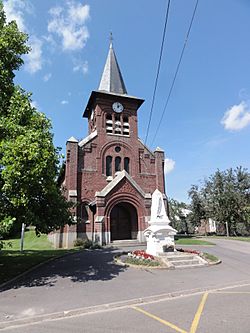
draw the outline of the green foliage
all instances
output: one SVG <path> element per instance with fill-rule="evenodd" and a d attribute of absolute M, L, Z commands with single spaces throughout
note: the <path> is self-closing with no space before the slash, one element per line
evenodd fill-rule
<path fill-rule="evenodd" d="M 4 242 L 1 240 L 6 236 L 7 236 L 11 229 L 15 220 L 16 219 L 9 217 L 11 216 L 3 216 L 2 218 L 0 217 L 0 251 L 4 246 Z M 3 215 L 3 213 L 0 215 L 0 216 Z"/>
<path fill-rule="evenodd" d="M 91 240 L 78 238 L 74 241 L 74 247 L 80 247 L 86 249 L 100 249 L 103 247 L 97 243 L 93 243 Z"/>
<path fill-rule="evenodd" d="M 218 262 L 219 260 L 219 258 L 214 255 L 204 252 L 202 255 L 202 257 L 206 260 L 210 262 Z"/>
<path fill-rule="evenodd" d="M 91 241 L 87 239 L 85 239 L 77 238 L 74 242 L 74 247 L 77 247 L 90 248 L 92 244 L 92 241 Z"/>
<path fill-rule="evenodd" d="M 168 204 L 169 202 L 169 211 L 171 223 L 172 227 L 176 229 L 179 233 L 184 233 L 188 234 L 194 232 L 194 228 L 190 221 L 189 214 L 190 216 L 189 210 L 189 206 L 183 202 L 178 202 L 177 200 L 173 199 L 169 199 Z"/>
<path fill-rule="evenodd" d="M 22 55 L 29 52 L 29 48 L 26 44 L 28 37 L 27 35 L 19 31 L 16 22 L 11 22 L 6 25 L 6 19 L 5 14 L 3 10 L 3 5 L 0 0 L 0 93 L 0 115 L 6 114 L 8 109 L 9 101 L 11 95 L 12 95 L 14 87 L 13 80 L 15 76 L 14 71 L 19 69 L 19 67 L 23 64 Z M 0 129 L 0 138 L 2 133 Z"/>
<path fill-rule="evenodd" d="M 59 151 L 53 144 L 53 136 L 51 132 L 51 124 L 44 114 L 37 111 L 31 104 L 31 94 L 27 94 L 24 90 L 13 84 L 14 73 L 23 63 L 21 56 L 30 50 L 26 45 L 27 35 L 19 32 L 15 22 L 6 24 L 2 3 L 0 1 L 0 236 L 9 231 L 13 223 L 21 225 L 21 223 L 36 225 L 36 233 L 49 232 L 67 223 L 71 223 L 71 217 L 69 211 L 69 206 L 62 194 L 57 184 L 56 179 L 58 175 Z"/>
<path fill-rule="evenodd" d="M 175 243 L 178 245 L 215 245 L 215 244 L 209 241 L 199 240 L 201 239 L 185 238 L 180 238 L 175 241 Z"/>
<path fill-rule="evenodd" d="M 24 243 L 24 251 L 20 253 L 20 238 L 7 239 L 9 241 L 3 241 L 4 247 L 0 253 L 0 284 L 5 282 L 28 270 L 29 269 L 34 266 L 50 259 L 59 257 L 63 255 L 71 253 L 75 253 L 78 249 L 72 249 L 68 250 L 62 249 L 53 249 L 51 244 L 48 239 L 48 235 L 42 234 L 38 237 L 33 229 L 25 232 Z M 9 247 L 9 242 L 13 246 Z"/>
<path fill-rule="evenodd" d="M 229 231 L 230 235 L 245 235 L 250 234 L 250 173 L 245 169 L 239 167 L 234 170 L 231 168 L 225 171 L 218 170 L 201 184 L 200 189 L 196 186 L 192 186 L 189 195 L 192 201 L 191 204 L 191 209 L 196 219 L 193 219 L 193 222 L 197 223 L 198 219 L 209 217 L 216 221 L 219 228 L 225 229 L 225 223 L 228 222 Z"/>
<path fill-rule="evenodd" d="M 48 236 L 45 234 L 39 234 L 41 235 L 37 236 L 34 229 L 25 231 L 24 236 L 24 250 L 46 250 L 53 249 L 52 243 L 48 240 Z M 12 238 L 3 241 L 4 245 L 4 248 L 8 248 L 9 244 L 11 244 L 11 250 L 13 251 L 20 250 L 20 233 L 15 237 L 17 238 Z"/>
<path fill-rule="evenodd" d="M 12 226 L 16 219 L 10 216 L 6 216 L 2 218 L 0 225 L 0 236 L 2 237 L 7 236 L 10 231 Z"/>
<path fill-rule="evenodd" d="M 199 192 L 199 189 L 197 185 L 192 185 L 190 190 L 189 190 L 188 194 L 191 200 L 190 208 L 191 212 L 190 217 L 190 222 L 195 226 L 199 226 L 201 222 L 201 220 L 206 219 L 205 201 L 204 200 L 202 193 Z"/>

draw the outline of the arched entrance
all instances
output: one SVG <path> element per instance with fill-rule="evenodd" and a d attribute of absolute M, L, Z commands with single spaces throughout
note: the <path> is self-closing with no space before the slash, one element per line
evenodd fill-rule
<path fill-rule="evenodd" d="M 138 228 L 138 221 L 137 212 L 134 206 L 128 203 L 120 203 L 116 205 L 115 205 L 111 211 L 110 216 L 110 223 L 111 241 L 118 240 L 135 239 L 137 238 Z"/>

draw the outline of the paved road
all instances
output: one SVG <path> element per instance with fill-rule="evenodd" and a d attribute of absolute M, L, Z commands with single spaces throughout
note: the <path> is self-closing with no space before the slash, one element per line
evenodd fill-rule
<path fill-rule="evenodd" d="M 15 328 L 11 328 L 3 331 L 11 333 L 23 332 L 26 333 L 42 333 L 46 332 L 61 333 L 66 333 L 70 332 L 75 333 L 84 332 L 93 333 L 126 332 L 150 333 L 154 332 L 161 333 L 169 333 L 173 332 L 190 333 L 249 333 L 250 322 L 249 313 L 250 286 L 240 287 L 241 288 L 225 289 L 212 292 L 179 297 L 172 299 L 139 305 L 113 309 L 113 310 L 95 312 L 82 315 L 78 315 L 64 319 L 57 319 L 24 326 L 19 326 Z"/>
<path fill-rule="evenodd" d="M 20 332 L 20 325 L 25 324 L 22 328 L 21 332 L 102 332 L 170 332 L 177 331 L 186 333 L 194 321 L 204 296 L 206 298 L 205 310 L 200 313 L 199 325 L 190 332 L 194 333 L 198 329 L 204 328 L 199 332 L 240 332 L 249 333 L 250 322 L 248 311 L 250 304 L 250 243 L 224 240 L 216 240 L 216 246 L 210 247 L 202 247 L 203 251 L 209 252 L 218 256 L 222 259 L 222 264 L 215 266 L 196 269 L 174 270 L 157 270 L 126 268 L 113 264 L 113 256 L 118 250 L 110 248 L 93 251 L 86 251 L 69 256 L 47 264 L 11 285 L 0 294 L 0 328 L 8 327 L 9 332 Z M 67 318 L 31 325 L 27 324 L 32 321 L 39 321 L 64 316 L 75 316 Z M 206 289 L 210 291 L 209 295 L 205 296 Z M 222 288 L 220 294 L 215 290 Z M 231 286 L 235 287 L 230 289 L 223 289 Z M 192 248 L 201 248 L 193 245 Z"/>

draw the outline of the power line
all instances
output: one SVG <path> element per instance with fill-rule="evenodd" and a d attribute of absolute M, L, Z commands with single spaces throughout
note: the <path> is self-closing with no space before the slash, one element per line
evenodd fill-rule
<path fill-rule="evenodd" d="M 188 40 L 191 30 L 196 12 L 199 0 L 197 0 L 195 5 L 193 13 L 188 30 L 184 43 L 179 60 L 175 73 L 171 86 L 169 92 L 164 108 L 160 119 L 158 125 L 153 139 L 151 144 L 152 146 L 157 135 L 163 119 L 164 115 L 170 99 L 175 83 L 179 70 L 182 60 L 184 53 Z"/>
<path fill-rule="evenodd" d="M 166 12 L 162 39 L 160 53 L 158 64 L 157 72 L 155 82 L 151 106 L 149 119 L 147 128 L 145 140 L 145 144 L 146 144 L 148 136 L 150 126 L 151 122 L 153 109 L 154 105 L 155 98 L 159 75 L 161 64 L 162 55 L 166 32 L 167 23 L 168 21 L 170 4 L 170 0 L 168 0 Z"/>

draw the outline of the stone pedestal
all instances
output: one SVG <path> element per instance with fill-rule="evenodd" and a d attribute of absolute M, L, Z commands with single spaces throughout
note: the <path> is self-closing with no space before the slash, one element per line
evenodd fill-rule
<path fill-rule="evenodd" d="M 174 235 L 178 232 L 169 225 L 170 221 L 166 213 L 163 197 L 162 193 L 156 189 L 152 196 L 151 213 L 151 217 L 149 222 L 150 226 L 144 230 L 144 235 L 146 239 L 147 243 L 147 247 L 146 252 L 149 254 L 156 256 L 159 254 L 166 252 L 171 252 L 175 251 Z"/>

